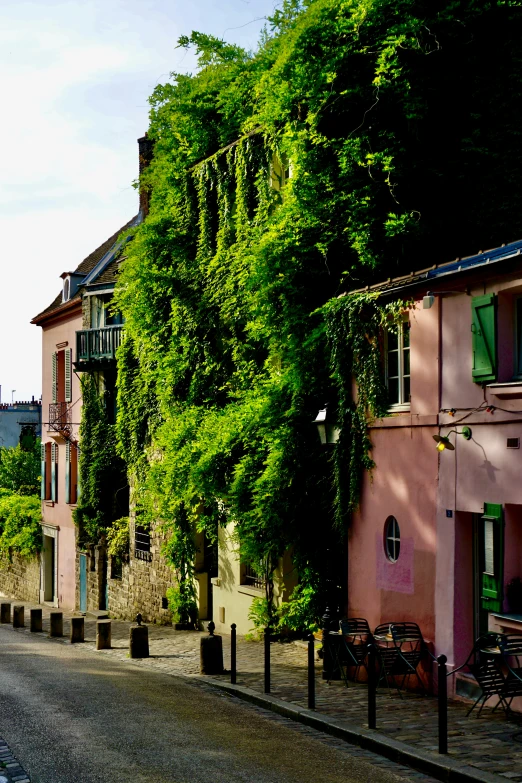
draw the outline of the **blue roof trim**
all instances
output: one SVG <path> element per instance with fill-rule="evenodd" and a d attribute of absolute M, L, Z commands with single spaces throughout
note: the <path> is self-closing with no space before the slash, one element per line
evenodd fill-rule
<path fill-rule="evenodd" d="M 84 286 L 91 284 L 106 268 L 113 260 L 118 252 L 129 239 L 131 237 L 127 237 L 115 243 L 111 249 L 106 253 L 89 273 L 83 279 L 79 285 Z M 140 210 L 140 212 L 129 226 L 129 229 L 138 226 L 143 220 L 143 216 Z"/>
<path fill-rule="evenodd" d="M 522 239 L 504 246 L 496 248 L 474 256 L 458 260 L 452 263 L 445 264 L 441 267 L 428 271 L 426 275 L 426 279 L 431 279 L 477 267 L 498 262 L 512 257 L 518 255 L 522 252 Z"/>

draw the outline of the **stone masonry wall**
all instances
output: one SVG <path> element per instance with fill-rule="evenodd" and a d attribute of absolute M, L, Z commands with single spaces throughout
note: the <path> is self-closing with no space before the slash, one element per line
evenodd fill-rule
<path fill-rule="evenodd" d="M 145 622 L 154 622 L 166 625 L 172 621 L 172 614 L 166 606 L 166 590 L 174 585 L 174 574 L 160 553 L 163 540 L 160 535 L 158 526 L 152 526 L 151 531 L 150 563 L 135 557 L 135 524 L 134 515 L 131 511 L 130 520 L 130 552 L 128 562 L 123 562 L 121 579 L 110 578 L 109 569 L 109 612 L 112 617 L 120 619 L 134 619 L 138 612 L 142 614 Z"/>
<path fill-rule="evenodd" d="M 15 596 L 21 600 L 37 603 L 39 602 L 40 580 L 40 558 L 36 557 L 29 560 L 21 557 L 17 554 L 13 554 L 11 563 L 5 555 L 0 555 L 0 591 L 8 595 Z"/>

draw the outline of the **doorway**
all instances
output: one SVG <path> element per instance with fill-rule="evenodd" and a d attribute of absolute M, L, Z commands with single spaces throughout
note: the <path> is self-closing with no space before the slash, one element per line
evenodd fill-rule
<path fill-rule="evenodd" d="M 56 537 L 48 535 L 44 533 L 41 566 L 41 578 L 40 601 L 43 602 L 55 604 L 56 600 Z"/>

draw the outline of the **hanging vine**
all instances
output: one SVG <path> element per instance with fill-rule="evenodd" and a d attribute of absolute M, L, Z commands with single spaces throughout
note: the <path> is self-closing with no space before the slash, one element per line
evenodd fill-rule
<path fill-rule="evenodd" d="M 338 532 L 346 527 L 347 513 L 357 505 L 361 473 L 372 466 L 367 416 L 380 416 L 386 407 L 377 334 L 396 320 L 397 312 L 368 295 L 338 298 L 340 294 L 378 279 L 411 271 L 411 260 L 421 258 L 424 265 L 497 244 L 521 230 L 518 112 L 522 113 L 522 84 L 518 62 L 522 20 L 518 1 L 452 0 L 433 5 L 419 0 L 305 0 L 286 0 L 273 16 L 257 51 L 252 54 L 199 32 L 180 39 L 180 45 L 196 47 L 200 68 L 193 76 L 178 74 L 152 93 L 149 135 L 155 141 L 155 158 L 145 176 L 152 191 L 150 213 L 130 244 L 115 296 L 125 319 L 126 339 L 118 356 L 118 447 L 137 479 L 143 514 L 165 523 L 169 539 L 166 550 L 189 606 L 195 531 L 203 532 L 213 542 L 220 526 L 234 525 L 242 556 L 249 563 L 274 563 L 289 546 L 301 579 L 295 612 L 287 608 L 287 616 L 316 618 L 324 585 L 325 555 L 334 507 Z M 325 401 L 336 400 L 341 433 L 332 476 L 329 455 L 321 449 L 311 423 Z M 290 175 L 281 188 L 273 188 L 273 160 Z M 504 55 L 493 62 L 482 55 L 497 42 Z M 352 374 L 360 387 L 356 404 L 351 399 Z"/>

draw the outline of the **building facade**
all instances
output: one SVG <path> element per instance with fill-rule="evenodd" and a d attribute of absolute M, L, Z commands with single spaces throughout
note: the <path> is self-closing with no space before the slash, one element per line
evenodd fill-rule
<path fill-rule="evenodd" d="M 522 456 L 519 443 L 522 435 L 522 241 L 373 287 L 384 299 L 414 300 L 405 310 L 398 334 L 383 335 L 383 356 L 390 399 L 389 415 L 371 423 L 372 456 L 377 467 L 363 479 L 360 509 L 354 514 L 349 536 L 349 615 L 367 617 L 371 625 L 403 620 L 417 622 L 435 654 L 445 654 L 454 668 L 465 662 L 476 637 L 488 630 L 522 630 L 522 609 L 516 588 L 522 573 Z M 465 696 L 469 689 L 465 674 L 457 678 L 456 690 Z"/>

